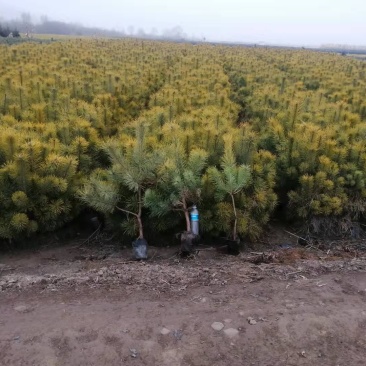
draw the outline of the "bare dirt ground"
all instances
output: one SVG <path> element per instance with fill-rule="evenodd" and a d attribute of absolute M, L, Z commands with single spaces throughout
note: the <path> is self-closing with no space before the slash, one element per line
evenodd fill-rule
<path fill-rule="evenodd" d="M 295 248 L 279 249 L 262 255 L 245 252 L 236 257 L 223 255 L 214 250 L 203 250 L 194 259 L 181 259 L 174 255 L 174 249 L 151 249 L 148 262 L 134 262 L 129 260 L 130 251 L 125 250 L 86 248 L 71 244 L 35 251 L 0 255 L 0 365 L 75 366 L 80 365 L 162 365 L 171 366 L 242 365 L 275 366 L 306 365 L 353 366 L 366 364 L 366 258 L 363 253 L 344 248 L 342 256 L 334 250 L 318 251 Z"/>

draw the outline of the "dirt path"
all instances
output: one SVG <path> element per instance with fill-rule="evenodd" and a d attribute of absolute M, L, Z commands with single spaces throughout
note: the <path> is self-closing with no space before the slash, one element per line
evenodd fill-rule
<path fill-rule="evenodd" d="M 244 261 L 243 257 L 198 258 L 192 261 L 177 261 L 146 263 L 130 263 L 118 258 L 91 261 L 71 260 L 73 253 L 68 257 L 52 251 L 20 259 L 16 257 L 2 258 L 3 271 L 0 277 L 0 365 L 74 366 L 83 365 L 162 365 L 173 366 L 240 365 L 277 366 L 304 365 L 346 366 L 366 365 L 366 263 L 361 259 L 336 262 L 331 266 L 323 261 L 300 261 L 291 265 L 267 264 L 256 266 Z M 214 322 L 222 323 L 223 329 L 215 330 L 211 327 Z"/>

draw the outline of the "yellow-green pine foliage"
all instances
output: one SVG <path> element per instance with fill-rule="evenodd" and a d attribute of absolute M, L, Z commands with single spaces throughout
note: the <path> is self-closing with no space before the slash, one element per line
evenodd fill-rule
<path fill-rule="evenodd" d="M 76 192 L 86 183 L 97 177 L 104 181 L 112 163 L 104 147 L 107 141 L 117 141 L 122 152 L 126 153 L 134 144 L 136 123 L 146 125 L 146 145 L 150 152 L 163 152 L 177 133 L 182 154 L 188 158 L 193 150 L 207 153 L 207 167 L 219 168 L 225 153 L 225 136 L 231 136 L 234 160 L 238 166 L 246 165 L 252 180 L 235 194 L 235 206 L 239 211 L 237 225 L 239 235 L 257 237 L 270 218 L 278 199 L 291 215 L 304 219 L 315 216 L 349 216 L 353 219 L 360 219 L 366 210 L 365 174 L 366 170 L 366 63 L 339 55 L 300 50 L 290 50 L 182 44 L 138 40 L 74 39 L 41 44 L 27 43 L 0 46 L 0 238 L 24 237 L 38 231 L 52 230 L 77 216 L 82 204 Z M 200 207 L 203 230 L 218 234 L 217 223 L 227 213 L 227 228 L 232 226 L 232 201 L 227 195 L 218 199 L 213 181 L 202 172 Z M 135 192 L 122 191 L 125 207 L 135 207 Z M 151 188 L 152 180 L 143 185 L 143 190 Z M 156 168 L 155 179 L 162 171 Z M 150 214 L 146 206 L 142 215 Z"/>
<path fill-rule="evenodd" d="M 320 53 L 303 50 L 291 51 L 286 50 L 256 49 L 241 50 L 237 48 L 227 54 L 226 69 L 233 87 L 233 99 L 242 106 L 240 114 L 241 120 L 251 125 L 258 134 L 258 146 L 276 155 L 276 171 L 277 191 L 283 204 L 287 205 L 286 194 L 289 200 L 288 213 L 302 219 L 318 216 L 348 216 L 355 220 L 359 219 L 366 209 L 366 191 L 365 187 L 366 161 L 365 127 L 366 115 L 365 97 L 366 75 L 366 63 L 354 59 L 334 54 Z"/>

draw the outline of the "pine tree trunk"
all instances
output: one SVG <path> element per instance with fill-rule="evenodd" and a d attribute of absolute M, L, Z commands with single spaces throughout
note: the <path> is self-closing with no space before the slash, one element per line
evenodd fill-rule
<path fill-rule="evenodd" d="M 140 216 L 137 216 L 138 225 L 139 229 L 139 237 L 137 238 L 142 239 L 144 238 L 143 230 L 143 226 L 142 221 Z"/>
<path fill-rule="evenodd" d="M 233 194 L 230 194 L 232 201 L 234 216 L 235 217 L 233 229 L 233 240 L 236 241 L 237 239 L 237 213 L 236 209 L 235 202 Z"/>
<path fill-rule="evenodd" d="M 141 195 L 142 197 L 141 191 L 141 187 L 139 187 L 138 192 L 138 211 L 137 218 L 139 230 L 139 239 L 144 239 L 143 227 L 142 218 L 141 220 L 142 210 L 142 206 Z"/>
<path fill-rule="evenodd" d="M 193 250 L 193 241 L 195 237 L 192 233 L 191 228 L 191 224 L 190 220 L 189 211 L 187 205 L 186 199 L 183 197 L 182 201 L 183 205 L 183 209 L 186 221 L 186 231 L 181 234 L 181 254 L 184 255 L 190 254 Z"/>
<path fill-rule="evenodd" d="M 186 221 L 186 230 L 187 232 L 191 232 L 191 224 L 190 220 L 189 213 L 187 206 L 187 204 L 185 199 L 184 197 L 182 201 L 183 203 L 183 208 Z"/>

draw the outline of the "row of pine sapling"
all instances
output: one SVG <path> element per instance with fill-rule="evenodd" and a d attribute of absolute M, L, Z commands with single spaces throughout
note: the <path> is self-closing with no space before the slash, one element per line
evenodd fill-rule
<path fill-rule="evenodd" d="M 190 241 L 189 209 L 195 204 L 199 205 L 201 229 L 217 237 L 224 231 L 234 243 L 240 237 L 256 238 L 270 218 L 278 197 L 288 215 L 309 222 L 314 217 L 348 218 L 352 225 L 366 215 L 366 149 L 365 140 L 366 96 L 366 63 L 334 55 L 300 51 L 183 45 L 142 41 L 75 40 L 47 45 L 24 44 L 14 47 L 0 46 L 0 202 L 4 212 L 0 217 L 0 238 L 22 238 L 37 232 L 56 229 L 75 218 L 83 207 L 78 197 L 85 203 L 107 214 L 118 211 L 127 218 L 122 221 L 123 229 L 140 240 L 144 239 L 146 223 L 153 222 L 159 231 L 185 223 L 183 242 Z"/>
<path fill-rule="evenodd" d="M 218 167 L 208 166 L 208 154 L 204 149 L 194 148 L 186 153 L 178 131 L 166 145 L 158 150 L 154 149 L 152 144 L 153 136 L 148 136 L 146 122 L 135 123 L 135 132 L 134 137 L 122 136 L 120 140 L 113 139 L 106 143 L 104 147 L 110 159 L 111 165 L 109 169 L 95 171 L 88 182 L 79 193 L 80 198 L 97 210 L 107 214 L 116 210 L 125 214 L 128 222 L 136 229 L 137 237 L 133 244 L 136 258 L 146 258 L 146 251 L 147 243 L 144 233 L 144 220 L 148 215 L 142 211 L 146 209 L 151 217 L 165 217 L 172 214 L 181 214 L 185 221 L 185 229 L 181 234 L 181 252 L 190 253 L 193 249 L 193 243 L 198 234 L 196 230 L 192 231 L 190 212 L 195 205 L 200 203 L 202 198 L 201 193 L 207 180 L 212 184 L 212 189 L 217 200 L 224 201 L 227 197 L 231 205 L 230 220 L 232 224 L 228 237 L 235 242 L 239 242 L 238 231 L 238 219 L 236 203 L 236 196 L 251 182 L 251 170 L 248 165 L 238 164 L 235 157 L 233 147 L 233 138 L 229 133 L 223 136 L 225 147 Z M 197 219 L 197 212 L 193 210 L 194 223 Z M 173 126 L 178 130 L 179 126 Z"/>

